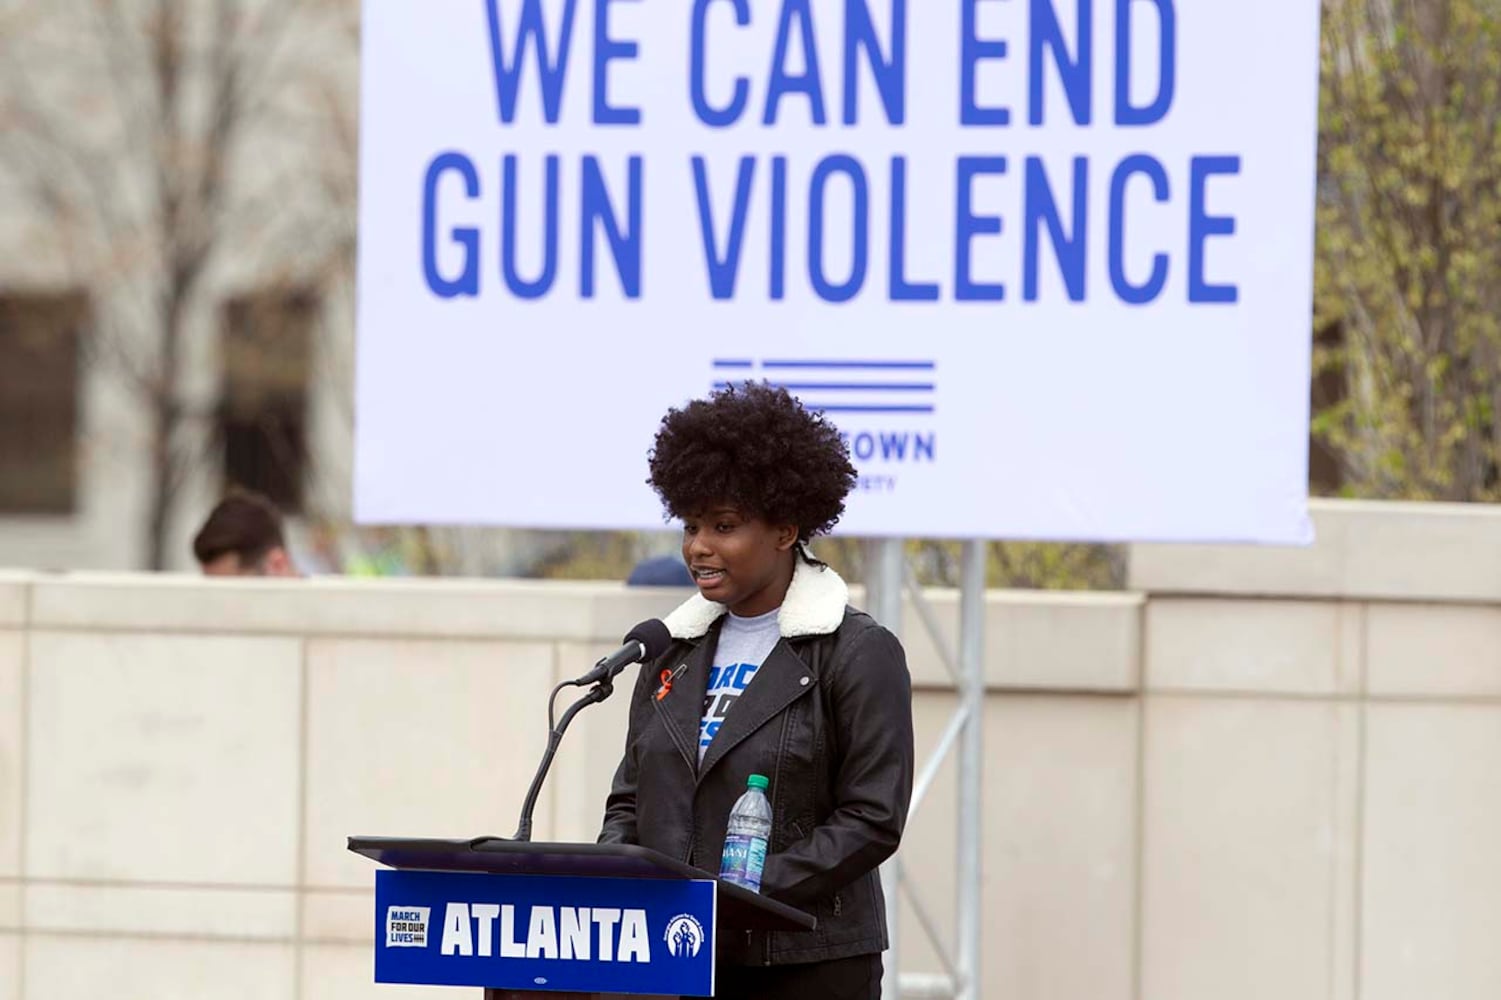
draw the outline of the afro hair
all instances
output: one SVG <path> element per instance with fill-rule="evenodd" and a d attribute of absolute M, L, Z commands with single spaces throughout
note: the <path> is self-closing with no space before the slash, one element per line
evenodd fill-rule
<path fill-rule="evenodd" d="M 686 517 L 706 510 L 716 503 L 727 503 L 770 523 L 797 525 L 801 542 L 831 530 L 845 510 L 844 500 L 857 481 L 846 444 L 837 429 L 820 414 L 809 412 L 786 389 L 748 382 L 728 387 L 706 398 L 668 411 L 661 424 L 649 457 L 649 484 L 658 493 L 669 517 Z"/>

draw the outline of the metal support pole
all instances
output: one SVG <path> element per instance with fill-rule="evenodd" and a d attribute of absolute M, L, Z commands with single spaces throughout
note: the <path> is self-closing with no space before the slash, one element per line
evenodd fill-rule
<path fill-rule="evenodd" d="M 867 592 L 866 610 L 882 625 L 900 638 L 902 631 L 902 610 L 905 569 L 903 545 L 901 539 L 874 539 L 866 542 L 864 578 Z"/>
<path fill-rule="evenodd" d="M 901 539 L 874 539 L 866 542 L 864 578 L 867 592 L 866 610 L 882 625 L 899 637 L 901 633 L 902 601 L 905 572 L 903 545 Z M 894 856 L 882 866 L 880 875 L 885 898 L 890 946 L 885 955 L 882 995 L 883 1000 L 900 1000 L 898 964 L 900 859 Z"/>
<path fill-rule="evenodd" d="M 959 666 L 961 702 L 969 708 L 960 740 L 958 755 L 958 801 L 956 863 L 956 1000 L 980 1000 L 982 893 L 982 839 L 983 747 L 985 692 L 984 661 L 984 624 L 988 543 L 977 540 L 965 543 L 961 573 Z"/>
<path fill-rule="evenodd" d="M 884 955 L 882 989 L 882 1000 L 901 1000 L 899 957 L 899 910 L 902 879 L 901 859 L 899 854 L 887 860 L 880 868 L 880 876 L 886 907 L 889 947 Z"/>

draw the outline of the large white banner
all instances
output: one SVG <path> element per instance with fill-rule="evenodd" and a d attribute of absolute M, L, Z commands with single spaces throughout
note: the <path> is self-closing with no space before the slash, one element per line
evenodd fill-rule
<path fill-rule="evenodd" d="M 356 506 L 361 522 L 479 523 L 542 527 L 662 527 L 662 512 L 644 481 L 651 438 L 664 411 L 731 380 L 783 383 L 845 431 L 862 478 L 840 530 L 863 534 L 1117 540 L 1307 541 L 1306 486 L 1319 4 L 1310 0 L 672 0 L 364 0 Z"/>

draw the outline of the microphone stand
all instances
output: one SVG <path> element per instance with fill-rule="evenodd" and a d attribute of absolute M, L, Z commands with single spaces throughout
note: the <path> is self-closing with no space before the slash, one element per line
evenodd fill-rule
<path fill-rule="evenodd" d="M 613 693 L 613 672 L 596 682 L 590 690 L 567 709 L 556 725 L 552 725 L 553 705 L 557 695 L 564 687 L 577 684 L 571 681 L 558 685 L 553 691 L 549 701 L 549 720 L 550 728 L 547 747 L 525 798 L 517 830 L 513 840 L 519 842 L 530 842 L 533 822 L 533 814 L 542 785 L 562 740 L 565 731 L 575 715 L 585 707 L 604 701 Z"/>

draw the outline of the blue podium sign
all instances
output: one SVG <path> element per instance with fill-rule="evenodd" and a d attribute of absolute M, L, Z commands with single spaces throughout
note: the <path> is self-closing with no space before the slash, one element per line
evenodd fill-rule
<path fill-rule="evenodd" d="M 376 877 L 375 978 L 377 982 L 530 990 L 713 996 L 717 889 L 713 881 L 560 877 L 425 871 L 381 870 Z"/>

